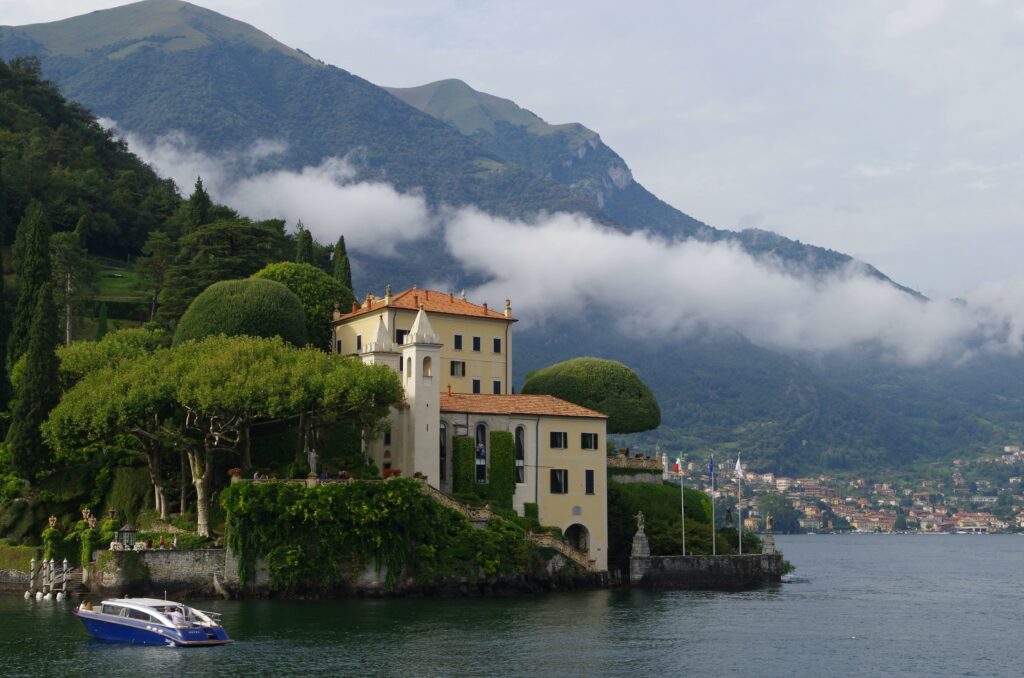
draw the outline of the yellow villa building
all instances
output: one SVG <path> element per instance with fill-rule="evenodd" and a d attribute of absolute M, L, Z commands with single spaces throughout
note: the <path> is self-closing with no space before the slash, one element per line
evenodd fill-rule
<path fill-rule="evenodd" d="M 357 356 L 368 364 L 383 364 L 398 372 L 405 390 L 405 404 L 390 413 L 390 430 L 377 440 L 365 441 L 365 455 L 382 469 L 426 476 L 429 484 L 445 492 L 452 492 L 454 438 L 461 435 L 474 439 L 474 478 L 482 484 L 490 480 L 490 432 L 507 430 L 512 436 L 514 448 L 514 508 L 522 515 L 527 504 L 536 504 L 540 524 L 560 527 L 572 545 L 587 553 L 597 570 L 607 570 L 606 415 L 551 396 L 512 394 L 511 380 L 512 313 L 508 299 L 500 312 L 449 293 L 414 288 L 392 295 L 389 287 L 383 298 L 369 295 L 346 314 L 336 310 L 332 324 L 332 349 L 336 354 Z"/>

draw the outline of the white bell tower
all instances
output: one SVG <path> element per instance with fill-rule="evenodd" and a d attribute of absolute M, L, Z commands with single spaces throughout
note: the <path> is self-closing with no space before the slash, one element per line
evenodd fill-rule
<path fill-rule="evenodd" d="M 440 489 L 439 435 L 440 419 L 439 409 L 440 401 L 440 339 L 433 329 L 422 304 L 401 349 L 401 358 L 404 364 L 402 382 L 405 389 L 409 420 L 408 431 L 412 449 L 412 468 L 410 474 L 417 472 L 426 475 L 430 485 Z"/>

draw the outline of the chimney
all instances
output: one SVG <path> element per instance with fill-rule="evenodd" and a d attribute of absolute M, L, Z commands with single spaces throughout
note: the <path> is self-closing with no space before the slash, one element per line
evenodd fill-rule
<path fill-rule="evenodd" d="M 422 308 L 422 306 L 419 302 L 419 298 L 417 293 L 415 296 L 414 294 L 414 304 L 416 308 Z M 415 288 L 416 287 L 412 288 L 415 289 Z"/>
<path fill-rule="evenodd" d="M 427 300 L 429 300 L 429 289 L 424 289 L 426 301 Z"/>
<path fill-rule="evenodd" d="M 454 302 L 454 296 L 453 292 L 451 292 L 449 293 L 450 299 L 450 301 Z"/>
<path fill-rule="evenodd" d="M 416 283 L 415 282 L 412 286 L 413 291 L 414 290 L 417 290 L 418 288 Z"/>
<path fill-rule="evenodd" d="M 485 313 L 489 312 L 488 311 L 488 304 L 485 302 L 484 301 L 483 308 Z"/>
<path fill-rule="evenodd" d="M 351 312 L 355 313 L 358 307 L 357 302 L 353 299 L 351 306 Z"/>
<path fill-rule="evenodd" d="M 511 306 L 510 299 L 505 298 L 504 316 L 507 318 L 511 318 Z"/>
<path fill-rule="evenodd" d="M 385 292 L 385 305 L 390 305 L 392 301 L 392 288 L 390 284 L 387 284 Z"/>
<path fill-rule="evenodd" d="M 460 300 L 464 301 L 466 300 L 466 293 L 464 288 L 461 292 Z"/>

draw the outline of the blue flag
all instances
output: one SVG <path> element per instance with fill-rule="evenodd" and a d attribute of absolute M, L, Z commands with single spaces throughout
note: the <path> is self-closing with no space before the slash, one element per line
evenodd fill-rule
<path fill-rule="evenodd" d="M 710 458 L 708 470 L 709 480 L 713 479 L 714 473 L 714 465 L 713 456 Z"/>

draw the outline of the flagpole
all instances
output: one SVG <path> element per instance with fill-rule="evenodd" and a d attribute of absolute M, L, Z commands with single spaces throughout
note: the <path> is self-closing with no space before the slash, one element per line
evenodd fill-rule
<path fill-rule="evenodd" d="M 717 555 L 716 546 L 716 530 L 715 507 L 715 494 L 714 471 L 713 454 L 712 452 L 711 461 L 709 467 L 709 474 L 711 477 L 711 493 L 712 515 L 712 522 L 711 526 L 712 530 L 712 541 L 713 551 L 712 555 Z"/>
<path fill-rule="evenodd" d="M 682 464 L 682 459 L 680 456 L 679 461 L 679 473 L 681 496 L 681 507 L 682 555 L 686 556 L 685 539 L 685 487 Z"/>
<path fill-rule="evenodd" d="M 743 526 L 742 507 L 742 474 L 740 474 L 737 479 L 738 493 L 738 533 L 739 537 L 738 541 L 739 555 L 743 554 L 742 547 Z M 739 468 L 739 460 L 737 460 L 737 465 Z"/>

